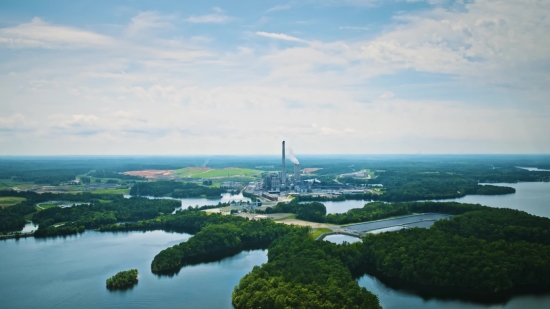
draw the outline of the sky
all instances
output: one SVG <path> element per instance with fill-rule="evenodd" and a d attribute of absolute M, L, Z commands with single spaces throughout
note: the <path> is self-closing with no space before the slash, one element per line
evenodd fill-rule
<path fill-rule="evenodd" d="M 101 1 L 19 1 L 3 0 L 0 4 L 0 155 L 118 155 L 279 154 L 282 139 L 298 154 L 550 154 L 550 0 L 426 0 L 355 0 L 251 1 Z"/>

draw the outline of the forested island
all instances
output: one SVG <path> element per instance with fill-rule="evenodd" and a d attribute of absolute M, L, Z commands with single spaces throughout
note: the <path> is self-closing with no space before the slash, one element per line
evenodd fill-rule
<path fill-rule="evenodd" d="M 205 198 L 219 198 L 221 194 L 226 192 L 226 190 L 220 188 L 203 186 L 193 183 L 187 183 L 171 181 L 158 181 L 154 182 L 148 182 L 138 183 L 133 186 L 130 191 L 130 195 L 153 196 L 157 197 L 162 196 L 168 196 L 176 198 L 207 197 Z"/>
<path fill-rule="evenodd" d="M 128 288 L 134 285 L 138 282 L 138 269 L 130 269 L 130 270 L 118 272 L 117 274 L 106 280 L 106 285 L 108 289 L 123 289 Z"/>

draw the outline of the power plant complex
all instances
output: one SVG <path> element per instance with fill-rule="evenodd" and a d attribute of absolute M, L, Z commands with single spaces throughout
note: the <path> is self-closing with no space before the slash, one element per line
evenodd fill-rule
<path fill-rule="evenodd" d="M 286 165 L 286 157 L 285 140 L 282 143 L 282 168 L 280 172 L 276 173 L 269 173 L 263 176 L 263 189 L 272 193 L 292 190 L 296 192 L 306 192 L 311 191 L 311 183 L 304 183 L 301 179 L 301 171 L 299 162 L 290 150 L 289 155 L 290 159 L 294 164 L 293 175 L 290 177 L 287 176 Z"/>

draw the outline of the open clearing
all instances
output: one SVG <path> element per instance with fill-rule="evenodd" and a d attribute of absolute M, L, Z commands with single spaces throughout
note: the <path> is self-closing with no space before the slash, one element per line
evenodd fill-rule
<path fill-rule="evenodd" d="M 226 168 L 222 169 L 202 168 L 193 168 L 190 167 L 178 170 L 175 170 L 173 173 L 181 177 L 194 178 L 218 178 L 227 177 L 248 176 L 252 176 L 259 175 L 262 171 L 252 169 L 238 168 Z"/>
<path fill-rule="evenodd" d="M 123 172 L 122 174 L 147 178 L 149 179 L 153 179 L 158 177 L 159 176 L 168 176 L 170 175 L 175 171 L 171 170 L 142 170 L 140 171 L 133 171 Z"/>
<path fill-rule="evenodd" d="M 0 197 L 0 208 L 4 208 L 9 207 L 26 200 L 25 198 L 17 197 Z"/>

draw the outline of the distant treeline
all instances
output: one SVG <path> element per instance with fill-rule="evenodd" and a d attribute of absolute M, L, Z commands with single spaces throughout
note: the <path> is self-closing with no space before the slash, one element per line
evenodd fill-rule
<path fill-rule="evenodd" d="M 176 198 L 205 197 L 219 198 L 221 194 L 226 192 L 226 190 L 219 188 L 215 188 L 203 186 L 192 183 L 187 183 L 171 181 L 157 181 L 155 182 L 149 182 L 137 183 L 131 188 L 130 195 L 153 196 L 159 197 L 160 196 L 170 196 Z"/>
<path fill-rule="evenodd" d="M 81 205 L 74 207 L 65 207 L 67 208 L 55 207 L 49 208 L 36 213 L 33 217 L 33 222 L 39 224 L 39 228 L 35 233 L 35 237 L 41 237 L 72 234 L 81 232 L 86 228 L 94 228 L 123 221 L 135 221 L 155 218 L 160 215 L 172 213 L 174 209 L 181 206 L 180 202 L 175 200 L 157 199 L 151 199 L 135 197 L 130 199 L 115 200 L 109 203 L 93 202 L 89 205 Z M 55 227 L 55 223 L 66 222 L 62 227 Z"/>
<path fill-rule="evenodd" d="M 420 200 L 441 199 L 448 199 L 462 197 L 466 195 L 498 195 L 515 193 L 515 189 L 511 187 L 488 185 L 472 185 L 468 186 L 450 185 L 443 183 L 439 184 L 435 183 L 429 184 L 424 183 L 422 184 L 401 184 L 382 188 L 382 193 L 372 193 L 368 192 L 363 194 L 342 194 L 331 197 L 306 195 L 295 197 L 299 201 L 332 201 L 355 200 L 368 200 L 392 202 L 400 202 Z"/>
<path fill-rule="evenodd" d="M 76 202 L 96 202 L 101 199 L 110 200 L 123 200 L 123 195 L 100 195 L 88 193 L 70 194 L 64 194 L 44 193 L 40 194 L 28 191 L 21 191 L 5 190 L 0 192 L 0 197 L 5 197 L 9 196 L 26 198 L 26 200 L 8 208 L 0 209 L 0 232 L 16 230 L 21 230 L 26 223 L 24 216 L 36 212 L 36 204 L 38 203 L 55 200 L 71 201 Z"/>

